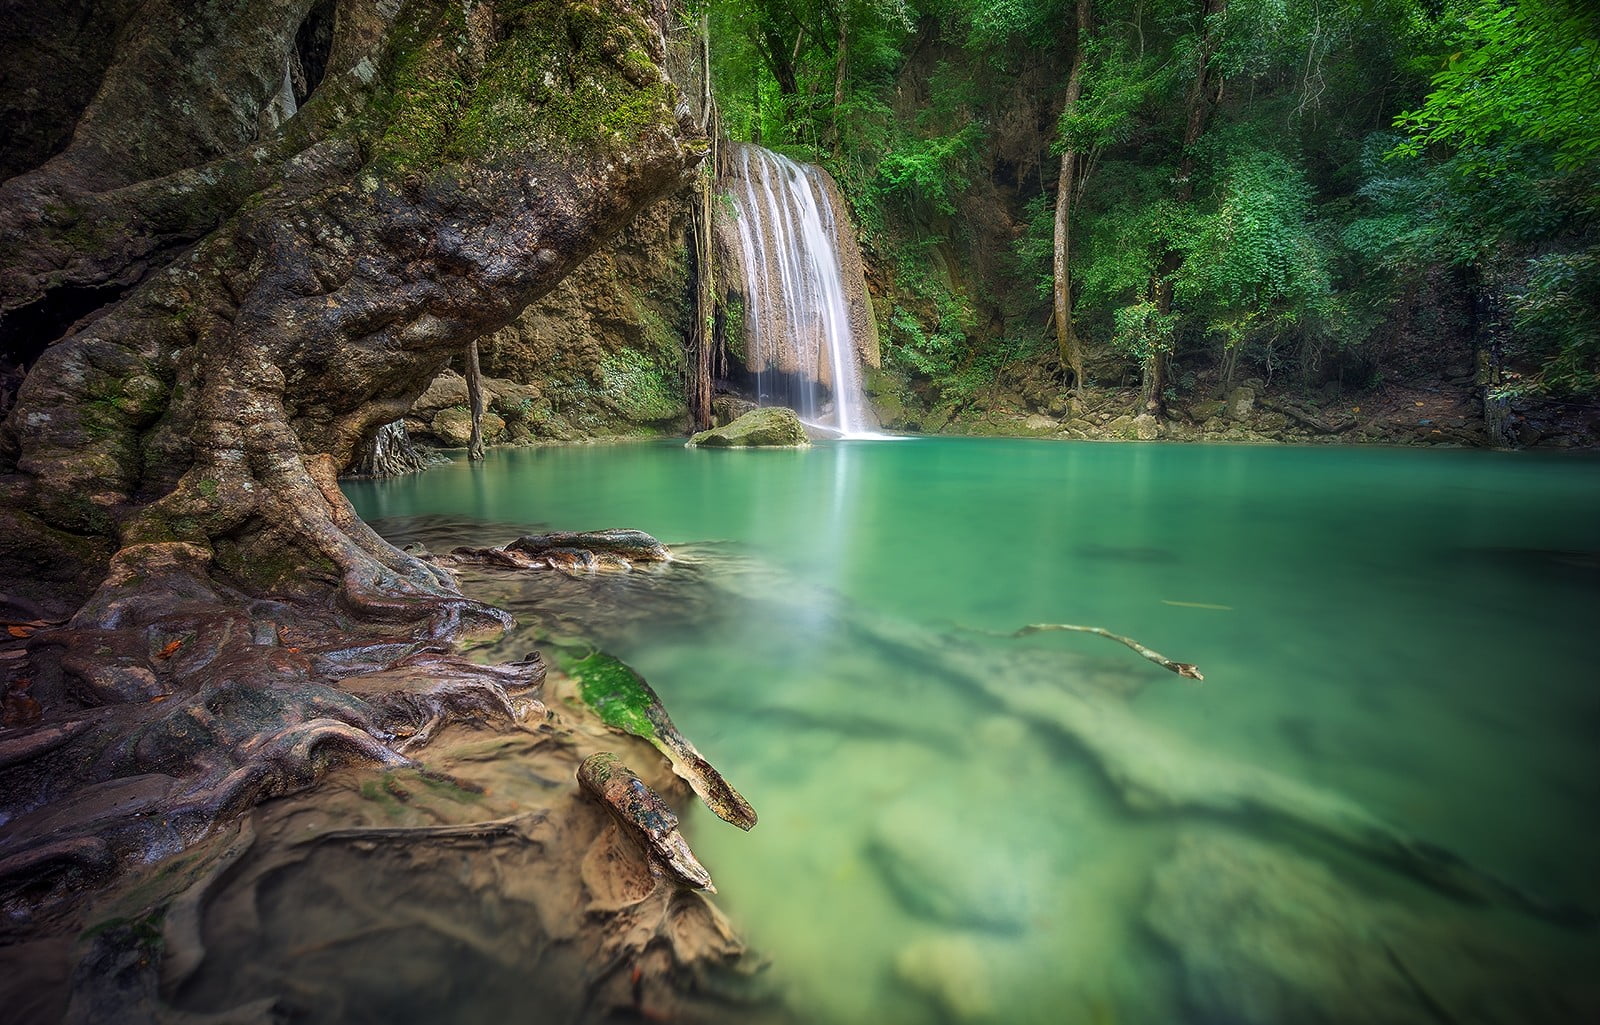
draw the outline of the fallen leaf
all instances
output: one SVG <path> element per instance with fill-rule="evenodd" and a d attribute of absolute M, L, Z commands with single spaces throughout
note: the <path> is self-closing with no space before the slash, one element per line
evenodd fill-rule
<path fill-rule="evenodd" d="M 150 699 L 149 703 L 158 703 L 166 701 L 170 695 L 159 695 Z"/>
<path fill-rule="evenodd" d="M 15 625 L 11 625 L 6 628 L 9 635 L 16 638 L 28 638 L 33 632 L 33 628 Z"/>
<path fill-rule="evenodd" d="M 182 640 L 174 640 L 167 643 L 160 651 L 156 653 L 155 658 L 164 660 L 169 658 L 177 652 L 182 646 Z"/>
<path fill-rule="evenodd" d="M 1197 602 L 1193 602 L 1169 600 L 1162 600 L 1162 603 L 1171 606 L 1214 610 L 1227 611 L 1233 611 L 1233 607 L 1227 605 Z"/>
<path fill-rule="evenodd" d="M 0 660 L 19 660 L 27 657 L 28 653 L 25 648 L 14 648 L 9 650 L 0 651 Z"/>

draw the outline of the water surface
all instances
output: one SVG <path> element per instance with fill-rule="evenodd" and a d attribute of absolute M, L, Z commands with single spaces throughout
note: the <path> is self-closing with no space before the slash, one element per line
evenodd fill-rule
<path fill-rule="evenodd" d="M 806 451 L 692 451 L 675 443 L 496 451 L 482 467 L 457 463 L 401 480 L 346 485 L 360 513 L 394 539 L 498 544 L 532 529 L 642 528 L 674 546 L 685 561 L 650 577 L 527 585 L 507 598 L 525 626 L 506 651 L 549 633 L 580 635 L 624 657 L 651 681 L 681 727 L 760 811 L 760 825 L 745 835 L 697 809 L 690 836 L 719 884 L 721 902 L 764 954 L 803 1020 L 823 1022 L 1325 1020 L 1294 1009 L 1320 1005 L 1327 1020 L 1436 1020 L 1462 1000 L 1505 1004 L 1500 1021 L 1591 1008 L 1595 993 L 1574 980 L 1593 951 L 1593 932 L 1549 925 L 1516 909 L 1457 901 L 1367 856 L 1251 813 L 1205 814 L 1131 803 L 1085 747 L 1048 723 L 1009 713 L 949 667 L 943 645 L 971 645 L 1000 686 L 1074 686 L 1212 756 L 1306 782 L 1550 901 L 1600 909 L 1600 835 L 1591 818 L 1600 789 L 1593 637 L 1600 597 L 1600 463 L 1591 458 L 1463 451 L 1085 444 L 933 438 L 906 443 L 821 443 Z M 1101 638 L 1058 634 L 1001 642 L 980 634 L 1043 621 L 1101 625 L 1203 669 L 1207 682 L 1196 688 Z M 1256 886 L 1227 874 L 1260 851 L 1290 867 Z M 1249 937 L 1315 964 L 1354 963 L 1332 979 L 1251 950 Z M 1250 910 L 1206 897 L 1236 884 L 1250 891 Z"/>

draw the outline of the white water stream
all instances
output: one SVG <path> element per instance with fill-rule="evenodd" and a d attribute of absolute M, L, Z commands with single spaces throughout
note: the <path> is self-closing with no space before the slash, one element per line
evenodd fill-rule
<path fill-rule="evenodd" d="M 872 436 L 848 302 L 834 239 L 841 223 L 817 170 L 757 146 L 740 146 L 737 154 L 738 181 L 732 191 L 743 258 L 750 367 L 754 370 L 759 402 L 791 404 L 803 419 L 848 437 Z"/>

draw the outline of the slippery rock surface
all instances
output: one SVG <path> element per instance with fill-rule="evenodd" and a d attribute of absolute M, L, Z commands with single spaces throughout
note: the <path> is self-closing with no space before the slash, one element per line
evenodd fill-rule
<path fill-rule="evenodd" d="M 712 428 L 695 434 L 687 444 L 691 447 L 719 448 L 782 447 L 792 448 L 809 446 L 810 440 L 801 421 L 794 411 L 785 407 L 762 407 L 743 414 L 725 426 Z"/>

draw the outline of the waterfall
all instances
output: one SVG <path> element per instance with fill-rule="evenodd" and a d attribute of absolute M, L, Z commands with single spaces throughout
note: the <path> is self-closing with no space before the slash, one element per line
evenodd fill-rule
<path fill-rule="evenodd" d="M 859 352 L 876 361 L 876 336 L 852 229 L 826 173 L 754 145 L 733 146 L 724 185 L 735 209 L 738 257 L 742 272 L 744 364 L 753 375 L 758 403 L 790 405 L 806 421 L 838 430 L 843 436 L 866 435 L 875 426 L 862 388 Z"/>

